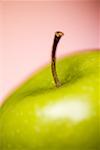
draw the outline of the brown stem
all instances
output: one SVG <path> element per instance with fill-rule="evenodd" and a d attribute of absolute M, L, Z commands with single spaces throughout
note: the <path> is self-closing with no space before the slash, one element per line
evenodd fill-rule
<path fill-rule="evenodd" d="M 52 58 L 51 67 L 52 73 L 56 87 L 60 87 L 61 85 L 61 84 L 58 78 L 56 70 L 56 51 L 57 45 L 60 39 L 60 38 L 65 34 L 59 31 L 58 30 L 55 34 L 53 45 L 52 50 Z"/>

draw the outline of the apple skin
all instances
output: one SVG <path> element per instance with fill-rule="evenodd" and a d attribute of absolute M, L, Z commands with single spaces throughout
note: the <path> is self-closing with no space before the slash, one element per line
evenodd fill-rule
<path fill-rule="evenodd" d="M 99 93 L 100 83 L 100 76 L 99 72 L 100 68 L 100 60 L 99 62 L 100 54 L 100 50 L 91 50 L 74 54 L 63 58 L 57 62 L 57 70 L 58 76 L 63 86 L 56 88 L 54 84 L 53 79 L 49 65 L 45 67 L 37 73 L 30 78 L 16 90 L 13 94 L 8 97 L 4 103 L 1 108 L 0 115 L 0 150 L 63 150 L 100 150 L 100 97 Z"/>

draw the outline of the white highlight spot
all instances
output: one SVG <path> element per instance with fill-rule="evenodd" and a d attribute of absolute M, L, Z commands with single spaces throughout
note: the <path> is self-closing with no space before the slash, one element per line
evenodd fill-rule
<path fill-rule="evenodd" d="M 58 101 L 57 103 L 50 106 L 45 107 L 41 113 L 43 115 L 46 117 L 53 119 L 61 119 L 65 118 L 75 122 L 78 122 L 89 117 L 91 111 L 90 110 L 89 103 L 85 100 L 81 100 L 75 99 L 77 100 L 73 99 L 75 100 L 70 99 L 69 101 L 63 100 L 61 102 L 61 99 L 59 103 Z"/>

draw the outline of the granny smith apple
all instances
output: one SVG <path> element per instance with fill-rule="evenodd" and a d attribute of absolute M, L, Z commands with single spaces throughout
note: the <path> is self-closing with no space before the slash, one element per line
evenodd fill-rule
<path fill-rule="evenodd" d="M 50 66 L 49 64 L 42 69 L 37 72 L 24 83 L 17 89 L 6 99 L 1 108 L 0 113 L 0 150 L 100 150 L 100 96 L 99 92 L 100 84 L 100 51 L 95 49 L 93 50 L 78 52 L 62 58 L 56 61 L 56 50 L 57 44 L 63 34 L 62 32 L 56 32 L 53 45 L 52 52 L 52 60 Z"/>

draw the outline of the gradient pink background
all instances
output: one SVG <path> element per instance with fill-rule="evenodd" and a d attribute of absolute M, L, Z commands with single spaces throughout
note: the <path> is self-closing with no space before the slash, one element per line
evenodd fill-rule
<path fill-rule="evenodd" d="M 59 44 L 57 54 L 58 57 L 74 51 L 80 50 L 87 49 L 99 48 L 99 32 L 98 34 L 99 28 L 99 1 L 94 0 L 89 1 L 83 0 L 78 1 L 74 0 L 68 1 L 32 1 L 28 2 L 28 1 L 24 2 L 4 0 L 0 4 L 0 69 L 0 100 L 2 101 L 4 97 L 22 81 L 27 78 L 30 74 L 45 64 L 45 63 L 50 62 L 51 50 L 54 34 L 55 31 L 59 30 L 63 31 L 65 35 L 64 35 Z"/>

